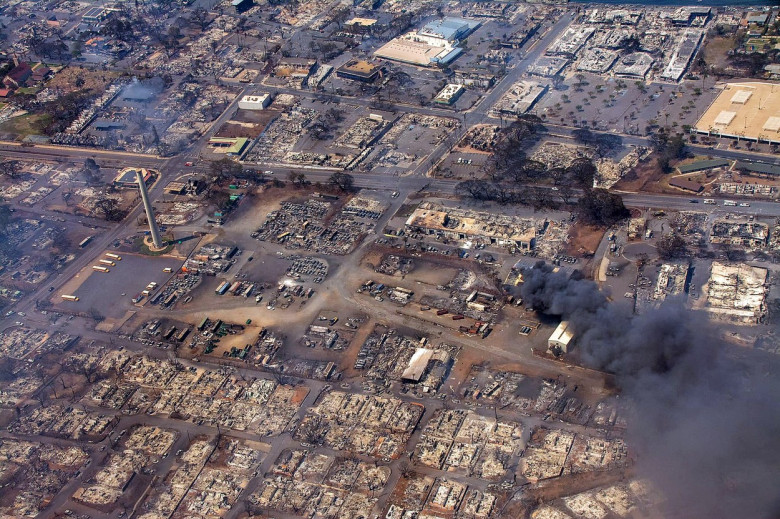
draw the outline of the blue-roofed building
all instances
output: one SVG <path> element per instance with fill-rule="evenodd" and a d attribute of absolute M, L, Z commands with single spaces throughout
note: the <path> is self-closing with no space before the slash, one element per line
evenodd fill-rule
<path fill-rule="evenodd" d="M 448 17 L 430 22 L 424 26 L 418 31 L 418 35 L 442 39 L 451 42 L 461 40 L 479 26 L 479 22 L 466 20 L 461 18 Z"/>
<path fill-rule="evenodd" d="M 432 60 L 433 63 L 437 63 L 448 64 L 455 60 L 464 51 L 460 48 L 456 47 L 446 54 L 442 56 L 441 55 L 434 58 Z"/>

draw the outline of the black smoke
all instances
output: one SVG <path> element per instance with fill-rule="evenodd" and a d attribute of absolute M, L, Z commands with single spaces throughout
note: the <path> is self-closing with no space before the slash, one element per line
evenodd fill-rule
<path fill-rule="evenodd" d="M 756 352 L 735 353 L 718 335 L 716 326 L 700 313 L 688 309 L 679 301 L 671 301 L 638 316 L 612 303 L 594 282 L 560 272 L 541 262 L 524 272 L 520 292 L 525 303 L 540 312 L 568 319 L 576 335 L 576 347 L 584 362 L 592 367 L 614 373 L 624 395 L 630 399 L 632 412 L 629 421 L 628 440 L 637 453 L 638 474 L 650 477 L 665 496 L 659 510 L 666 518 L 717 519 L 772 519 L 780 517 L 780 382 L 773 358 L 765 358 Z"/>

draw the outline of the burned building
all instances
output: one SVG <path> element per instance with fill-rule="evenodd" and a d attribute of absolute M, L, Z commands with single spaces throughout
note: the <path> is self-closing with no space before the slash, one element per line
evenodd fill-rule
<path fill-rule="evenodd" d="M 535 247 L 536 237 L 536 226 L 534 220 L 504 215 L 497 215 L 454 208 L 448 208 L 429 202 L 425 202 L 418 207 L 406 221 L 406 226 L 410 231 L 458 240 L 475 240 L 497 245 L 515 246 L 523 250 L 530 250 Z"/>
<path fill-rule="evenodd" d="M 713 225 L 710 239 L 713 244 L 730 245 L 757 248 L 763 247 L 767 245 L 769 236 L 769 229 L 766 223 L 744 220 L 724 219 L 720 219 L 715 221 Z"/>
<path fill-rule="evenodd" d="M 129 168 L 131 167 L 123 169 L 118 173 L 113 182 L 114 186 L 124 188 L 137 189 L 139 185 L 137 181 L 137 168 Z M 147 186 L 153 178 L 154 172 L 145 168 L 141 168 L 142 177 Z"/>
<path fill-rule="evenodd" d="M 707 294 L 707 311 L 717 316 L 744 322 L 755 322 L 761 319 L 766 313 L 766 305 L 765 301 L 767 292 L 766 283 L 768 275 L 767 269 L 749 266 L 745 264 L 729 265 L 717 262 L 713 262 L 706 290 Z"/>
<path fill-rule="evenodd" d="M 373 82 L 381 74 L 381 65 L 376 62 L 361 60 L 350 60 L 336 70 L 336 75 L 342 78 L 369 83 Z"/>

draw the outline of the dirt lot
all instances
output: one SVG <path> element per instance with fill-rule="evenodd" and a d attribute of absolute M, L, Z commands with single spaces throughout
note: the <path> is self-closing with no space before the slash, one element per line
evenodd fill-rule
<path fill-rule="evenodd" d="M 263 132 L 269 123 L 281 113 L 281 110 L 274 108 L 269 108 L 261 111 L 239 110 L 233 118 L 227 122 L 219 129 L 215 135 L 217 137 L 228 137 L 226 138 L 240 137 L 255 138 Z"/>
<path fill-rule="evenodd" d="M 584 254 L 594 254 L 604 234 L 604 228 L 587 226 L 577 221 L 569 230 L 569 238 L 566 250 L 568 254 L 578 256 Z"/>
<path fill-rule="evenodd" d="M 653 187 L 655 186 L 657 182 L 663 178 L 663 174 L 656 164 L 655 156 L 651 155 L 650 159 L 640 164 L 637 167 L 630 171 L 620 180 L 613 186 L 615 190 L 635 192 L 642 191 L 654 191 Z"/>
<path fill-rule="evenodd" d="M 724 68 L 728 63 L 728 52 L 734 49 L 737 43 L 733 34 L 726 36 L 708 36 L 703 49 L 701 53 L 708 64 L 716 68 Z"/>
<path fill-rule="evenodd" d="M 77 66 L 68 66 L 56 74 L 54 78 L 46 86 L 52 89 L 61 89 L 63 93 L 67 93 L 78 90 L 87 90 L 93 93 L 103 93 L 108 86 L 119 76 L 118 72 L 105 71 L 99 70 L 91 70 Z M 82 85 L 78 87 L 75 85 Z"/>

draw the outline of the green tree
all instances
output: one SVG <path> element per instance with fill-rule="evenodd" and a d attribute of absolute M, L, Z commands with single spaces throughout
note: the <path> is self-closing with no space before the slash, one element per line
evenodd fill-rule
<path fill-rule="evenodd" d="M 211 162 L 209 168 L 215 175 L 221 179 L 225 179 L 235 177 L 240 177 L 243 171 L 243 166 L 239 163 L 225 156 L 224 158 L 217 160 Z"/>
<path fill-rule="evenodd" d="M 603 189 L 593 189 L 585 192 L 579 201 L 578 207 L 581 220 L 588 224 L 600 226 L 611 226 L 628 217 L 630 213 L 624 204 L 621 196 Z"/>

